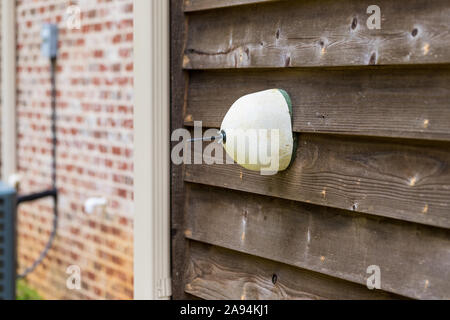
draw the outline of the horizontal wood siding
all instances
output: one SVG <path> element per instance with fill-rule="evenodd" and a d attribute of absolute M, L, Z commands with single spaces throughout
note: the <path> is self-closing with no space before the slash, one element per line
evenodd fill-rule
<path fill-rule="evenodd" d="M 239 299 L 450 299 L 450 154 L 450 3 L 445 0 L 379 0 L 382 17 L 381 30 L 369 30 L 366 25 L 368 4 L 355 0 L 172 0 L 174 37 L 172 44 L 172 130 L 183 126 L 192 132 L 195 121 L 202 121 L 204 129 L 219 128 L 228 108 L 241 96 L 266 89 L 277 88 L 286 90 L 291 97 L 293 108 L 293 129 L 298 139 L 296 157 L 289 169 L 274 176 L 263 176 L 234 164 L 172 166 L 172 215 L 174 298 Z M 381 290 L 369 290 L 366 286 L 371 264 L 381 269 Z"/>
<path fill-rule="evenodd" d="M 196 71 L 191 73 L 185 120 L 185 125 L 192 125 L 194 121 L 202 121 L 205 127 L 219 127 L 230 106 L 240 97 L 248 93 L 275 88 L 282 88 L 290 94 L 293 105 L 293 124 L 295 132 L 331 133 L 444 140 L 450 140 L 450 110 L 449 106 L 450 86 L 450 68 L 446 66 L 401 69 L 397 68 L 329 69 L 302 69 L 250 71 Z"/>
<path fill-rule="evenodd" d="M 356 0 L 304 0 L 300 1 L 286 1 L 196 13 L 189 16 L 188 41 L 185 52 L 184 67 L 190 69 L 245 68 L 277 67 L 350 66 L 409 64 L 448 63 L 450 59 L 450 27 L 449 23 L 450 9 L 447 0 L 406 0 L 402 1 L 382 0 L 377 1 L 383 18 L 380 30 L 368 30 L 366 23 L 369 16 L 366 12 L 369 4 Z"/>
<path fill-rule="evenodd" d="M 427 143 L 408 144 L 404 142 L 393 142 L 389 140 L 353 138 L 342 136 L 303 134 L 299 137 L 296 158 L 289 169 L 274 176 L 264 176 L 257 172 L 248 171 L 237 165 L 208 164 L 196 165 L 185 165 L 185 180 L 191 182 L 205 184 L 321 205 L 448 228 L 450 227 L 450 144 L 438 145 Z"/>
<path fill-rule="evenodd" d="M 390 270 L 382 274 L 381 286 L 383 290 L 412 298 L 431 299 L 443 297 L 449 298 L 448 285 L 443 279 L 450 279 L 450 234 L 444 230 L 388 219 L 375 217 L 323 207 L 304 204 L 297 202 L 196 185 L 190 185 L 187 194 L 188 201 L 186 209 L 188 214 L 186 236 L 191 239 L 239 251 L 357 283 L 365 286 L 368 278 L 367 268 L 372 265 L 377 265 L 383 270 Z"/>
<path fill-rule="evenodd" d="M 355 284 L 294 267 L 288 265 L 225 249 L 215 246 L 208 245 L 198 242 L 191 242 L 189 263 L 186 272 L 186 291 L 196 296 L 206 299 L 250 300 L 259 299 L 296 299 L 300 300 L 339 299 L 405 299 L 402 297 L 375 290 L 369 290 L 365 287 Z"/>
<path fill-rule="evenodd" d="M 187 12 L 199 11 L 206 10 L 236 6 L 268 2 L 283 1 L 281 0 L 219 0 L 221 1 L 213 0 L 184 0 L 184 11 Z"/>

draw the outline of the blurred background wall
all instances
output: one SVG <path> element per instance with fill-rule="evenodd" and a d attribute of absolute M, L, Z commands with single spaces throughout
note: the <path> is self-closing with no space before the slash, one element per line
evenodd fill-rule
<path fill-rule="evenodd" d="M 18 172 L 21 176 L 20 192 L 25 193 L 42 190 L 51 185 L 50 64 L 40 53 L 40 33 L 43 22 L 57 23 L 60 31 L 60 45 L 56 79 L 58 120 L 57 183 L 60 191 L 59 204 L 60 223 L 55 244 L 48 257 L 27 280 L 45 299 L 129 299 L 133 297 L 133 148 L 133 51 L 133 9 L 132 0 L 18 0 L 17 5 L 17 95 Z M 48 239 L 52 225 L 52 200 L 45 200 L 21 207 L 18 218 L 18 252 L 19 272 L 29 266 L 39 254 Z M 80 266 L 82 290 L 69 290 L 65 284 L 69 276 L 66 271 L 70 265 Z M 93 197 L 104 197 L 109 202 L 104 210 L 98 209 L 90 215 L 84 211 L 85 200 Z M 68 7 L 74 5 L 80 7 L 80 29 L 68 27 Z"/>

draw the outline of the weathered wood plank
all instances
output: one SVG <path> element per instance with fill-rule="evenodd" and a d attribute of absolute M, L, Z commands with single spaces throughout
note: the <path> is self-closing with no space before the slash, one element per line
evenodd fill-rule
<path fill-rule="evenodd" d="M 184 292 L 184 271 L 186 267 L 187 257 L 186 258 L 187 242 L 183 236 L 184 220 L 184 198 L 185 194 L 183 176 L 183 167 L 171 164 L 171 241 L 172 251 L 171 256 L 172 278 L 172 291 L 174 299 L 186 299 L 191 298 Z M 185 18 L 183 12 L 182 1 L 178 0 L 171 0 L 170 4 L 171 18 L 171 130 L 179 128 L 183 125 L 183 113 L 185 106 L 185 98 L 187 87 L 188 75 L 183 71 L 182 66 L 183 53 L 187 35 L 186 30 Z"/>
<path fill-rule="evenodd" d="M 187 196 L 188 228 L 185 233 L 188 238 L 231 249 L 365 285 L 369 276 L 366 269 L 373 264 L 381 268 L 381 290 L 413 298 L 424 299 L 450 299 L 450 232 L 447 230 L 384 218 L 373 217 L 351 212 L 240 192 L 197 185 L 188 185 Z M 256 273 L 256 277 L 260 277 L 262 273 Z"/>
<path fill-rule="evenodd" d="M 263 176 L 258 172 L 250 172 L 237 165 L 213 164 L 215 165 L 185 165 L 185 180 L 191 182 L 205 184 L 327 206 L 436 226 L 450 228 L 450 145 L 446 143 L 415 141 L 408 142 L 384 139 L 364 139 L 359 137 L 307 134 L 302 134 L 299 138 L 296 158 L 290 168 L 273 176 Z"/>
<path fill-rule="evenodd" d="M 313 272 L 268 260 L 213 246 L 193 241 L 190 246 L 190 252 L 189 263 L 185 278 L 187 282 L 185 287 L 187 292 L 204 299 L 247 300 L 253 300 L 262 299 L 266 300 L 295 299 L 305 299 L 309 300 L 324 299 L 404 299 L 398 296 L 377 290 L 370 290 L 366 287 Z"/>
<path fill-rule="evenodd" d="M 369 30 L 366 23 L 370 15 L 366 13 L 369 4 L 356 0 L 326 0 L 318 2 L 314 0 L 280 2 L 201 12 L 191 15 L 189 20 L 188 43 L 186 48 L 183 67 L 189 69 L 248 68 L 275 67 L 344 66 L 446 63 L 450 63 L 450 6 L 448 0 L 435 0 L 432 4 L 427 0 L 406 0 L 400 1 L 380 0 L 376 3 L 381 9 L 382 20 L 380 29 Z"/>
<path fill-rule="evenodd" d="M 236 6 L 244 5 L 261 3 L 268 2 L 283 1 L 281 0 L 184 0 L 184 12 L 190 12 L 222 8 Z"/>
<path fill-rule="evenodd" d="M 192 125 L 194 121 L 203 121 L 203 125 L 209 127 L 220 127 L 223 118 L 232 104 L 243 95 L 272 88 L 282 88 L 290 94 L 293 105 L 293 129 L 298 132 L 311 132 L 348 134 L 444 140 L 450 140 L 450 67 L 444 66 L 429 68 L 389 68 L 336 70 L 332 69 L 301 69 L 252 71 L 191 71 L 187 108 L 185 116 L 185 125 Z"/>

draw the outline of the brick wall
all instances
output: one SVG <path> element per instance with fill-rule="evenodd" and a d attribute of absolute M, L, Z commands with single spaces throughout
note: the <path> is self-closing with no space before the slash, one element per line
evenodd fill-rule
<path fill-rule="evenodd" d="M 133 30 L 132 0 L 18 0 L 17 5 L 18 87 L 17 113 L 18 117 L 18 168 L 22 177 L 21 192 L 26 193 L 47 188 L 51 185 L 50 77 L 48 60 L 40 56 L 40 30 L 43 22 L 59 23 L 60 31 L 60 51 L 57 69 L 57 94 L 58 130 L 57 173 L 58 187 L 61 193 L 59 203 L 60 222 L 56 242 L 47 259 L 27 280 L 45 299 L 128 299 L 133 297 L 133 237 L 132 233 L 133 201 L 132 155 L 133 133 L 133 66 L 132 62 Z M 52 221 L 52 200 L 44 200 L 21 208 L 19 215 L 19 240 L 18 251 L 19 271 L 29 266 L 42 250 L 51 231 Z M 74 264 L 81 268 L 82 290 L 69 290 L 66 286 L 66 268 Z M 68 30 L 66 22 L 66 8 L 72 4 L 81 7 L 81 30 Z M 108 204 L 104 212 L 98 210 L 90 215 L 84 212 L 85 199 L 98 196 L 107 198 Z"/>

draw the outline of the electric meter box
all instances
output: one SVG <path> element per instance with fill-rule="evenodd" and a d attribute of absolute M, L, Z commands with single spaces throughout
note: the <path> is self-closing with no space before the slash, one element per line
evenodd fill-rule
<path fill-rule="evenodd" d="M 45 24 L 42 26 L 41 35 L 42 40 L 41 49 L 41 55 L 47 58 L 55 58 L 57 57 L 58 47 L 58 28 L 56 24 Z"/>

